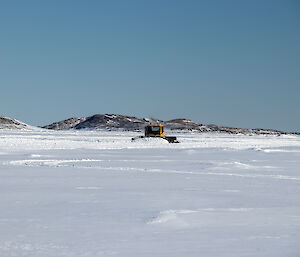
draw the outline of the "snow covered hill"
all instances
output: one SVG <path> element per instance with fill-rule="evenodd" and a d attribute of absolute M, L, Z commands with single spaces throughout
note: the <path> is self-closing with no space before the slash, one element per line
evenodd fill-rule
<path fill-rule="evenodd" d="M 145 125 L 152 123 L 159 123 L 164 125 L 167 130 L 191 131 L 206 132 L 220 132 L 232 134 L 285 134 L 285 132 L 269 129 L 248 129 L 228 127 L 220 126 L 212 124 L 213 125 L 208 125 L 200 124 L 188 119 L 183 118 L 179 119 L 175 119 L 167 121 L 158 120 L 146 118 L 139 118 L 130 116 L 126 116 L 117 114 L 98 114 L 84 118 L 72 118 L 65 120 L 53 123 L 49 125 L 43 126 L 43 128 L 58 130 L 79 129 L 95 130 L 99 129 L 114 130 L 124 130 L 135 131 L 137 130 L 142 131 Z"/>
<path fill-rule="evenodd" d="M 212 124 L 208 125 L 197 123 L 191 120 L 183 118 L 165 121 L 147 118 L 140 118 L 116 114 L 98 114 L 87 117 L 75 118 L 71 118 L 57 122 L 41 127 L 41 128 L 53 130 L 95 130 L 105 130 L 109 131 L 113 130 L 130 131 L 143 131 L 145 126 L 149 124 L 164 124 L 166 131 L 197 132 L 214 132 L 232 134 L 262 134 L 266 135 L 291 134 L 300 134 L 298 133 L 288 133 L 271 129 L 254 129 L 226 127 Z M 34 127 L 14 119 L 6 117 L 0 117 L 0 129 L 22 129 L 35 130 L 39 128 Z"/>
<path fill-rule="evenodd" d="M 55 122 L 49 125 L 42 127 L 46 129 L 63 130 L 74 129 L 76 125 L 80 124 L 80 123 L 85 121 L 87 119 L 85 118 L 70 118 L 62 121 L 56 122 Z"/>
<path fill-rule="evenodd" d="M 38 129 L 34 127 L 26 124 L 15 119 L 14 119 L 7 117 L 0 117 L 0 129 L 8 129 L 29 130 Z"/>
<path fill-rule="evenodd" d="M 91 130 L 98 129 L 119 129 L 130 130 L 134 131 L 135 130 L 139 130 L 143 129 L 146 124 L 153 123 L 162 122 L 162 121 L 150 119 L 142 119 L 134 117 L 115 114 L 98 114 L 84 118 L 72 118 L 50 124 L 42 127 L 43 128 L 58 130 L 77 129 L 87 129 Z"/>

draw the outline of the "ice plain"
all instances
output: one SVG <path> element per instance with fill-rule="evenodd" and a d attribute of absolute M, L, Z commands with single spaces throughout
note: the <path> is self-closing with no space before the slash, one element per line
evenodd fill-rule
<path fill-rule="evenodd" d="M 274 257 L 300 257 L 300 137 L 291 135 L 273 136 L 253 135 L 232 135 L 213 133 L 176 133 L 181 144 L 171 144 L 161 139 L 143 140 L 131 142 L 130 138 L 139 134 L 134 132 L 82 131 L 51 131 L 47 130 L 25 131 L 0 130 L 0 257 L 61 257 L 94 257 L 99 256 L 142 257 L 158 256 L 165 257 L 241 257 L 245 256 Z"/>

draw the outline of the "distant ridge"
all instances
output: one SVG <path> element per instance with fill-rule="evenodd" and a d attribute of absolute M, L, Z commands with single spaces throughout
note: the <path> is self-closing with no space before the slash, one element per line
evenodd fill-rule
<path fill-rule="evenodd" d="M 44 126 L 42 128 L 58 130 L 77 129 L 86 129 L 90 130 L 99 129 L 114 129 L 135 130 L 139 130 L 143 128 L 146 124 L 153 123 L 159 123 L 163 121 L 158 120 L 139 118 L 134 117 L 115 114 L 97 114 L 88 117 L 80 118 L 71 118 L 61 121 L 52 123 L 52 124 Z"/>
<path fill-rule="evenodd" d="M 261 134 L 265 135 L 292 134 L 300 135 L 300 133 L 289 133 L 272 129 L 263 129 L 259 128 L 253 129 L 228 127 L 220 126 L 212 124 L 208 125 L 197 123 L 189 119 L 181 118 L 165 121 L 149 118 L 140 118 L 116 114 L 97 114 L 88 117 L 74 118 L 70 118 L 41 127 L 42 129 L 59 130 L 110 130 L 137 131 L 143 131 L 145 126 L 149 124 L 163 124 L 167 130 L 186 132 L 215 132 L 233 134 Z M 0 117 L 0 129 L 23 130 L 35 130 L 40 128 L 29 125 L 15 119 L 7 117 Z"/>
<path fill-rule="evenodd" d="M 251 129 L 237 128 L 220 126 L 212 124 L 208 125 L 200 124 L 188 119 L 183 118 L 166 121 L 158 120 L 147 118 L 139 118 L 135 117 L 116 114 L 97 114 L 88 117 L 82 118 L 71 118 L 61 121 L 50 124 L 42 127 L 46 129 L 63 130 L 73 129 L 78 130 L 82 129 L 91 130 L 97 130 L 101 129 L 108 130 L 119 130 L 138 131 L 142 131 L 145 125 L 149 124 L 158 123 L 163 124 L 167 130 L 172 130 L 202 132 L 220 132 L 232 134 L 269 134 L 273 135 L 280 134 L 300 134 L 298 133 L 288 133 L 277 130 L 269 129 L 259 129 L 261 128 Z"/>
<path fill-rule="evenodd" d="M 49 125 L 41 127 L 43 128 L 57 130 L 63 130 L 74 129 L 76 125 L 80 124 L 80 123 L 85 121 L 87 119 L 85 118 L 70 118 L 62 121 L 56 122 L 55 122 Z"/>
<path fill-rule="evenodd" d="M 14 119 L 7 117 L 0 116 L 0 129 L 9 129 L 26 130 L 30 130 L 37 129 L 34 127 L 29 125 L 15 119 Z"/>

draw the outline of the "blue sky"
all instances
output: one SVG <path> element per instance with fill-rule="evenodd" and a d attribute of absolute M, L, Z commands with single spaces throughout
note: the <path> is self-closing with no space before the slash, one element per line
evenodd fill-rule
<path fill-rule="evenodd" d="M 291 0 L 215 1 L 172 0 L 84 1 L 68 0 L 30 1 L 2 0 L 0 4 L 0 82 L 1 91 L 0 115 L 12 117 L 33 125 L 44 125 L 67 118 L 87 116 L 98 113 L 115 113 L 145 117 L 153 117 L 165 120 L 181 117 L 189 118 L 201 123 L 256 128 L 272 128 L 290 131 L 300 131 L 300 2 Z"/>

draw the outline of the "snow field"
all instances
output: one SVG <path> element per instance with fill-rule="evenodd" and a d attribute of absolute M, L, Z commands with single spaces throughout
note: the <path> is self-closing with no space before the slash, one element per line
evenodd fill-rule
<path fill-rule="evenodd" d="M 171 144 L 163 140 L 144 140 L 131 142 L 130 138 L 138 134 L 127 132 L 91 132 L 77 131 L 59 132 L 42 130 L 38 131 L 0 131 L 0 257 L 16 256 L 53 257 L 68 256 L 126 256 L 130 257 L 153 256 L 170 256 L 174 257 L 195 256 L 215 257 L 266 256 L 299 256 L 300 226 L 300 138 L 296 136 L 255 136 L 212 134 L 176 134 L 181 144 Z"/>

